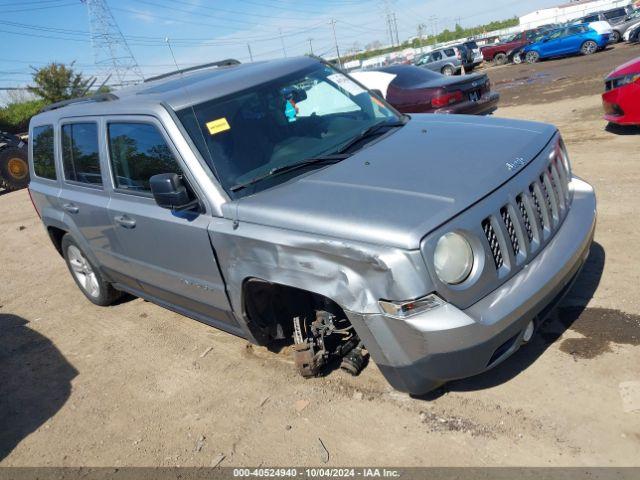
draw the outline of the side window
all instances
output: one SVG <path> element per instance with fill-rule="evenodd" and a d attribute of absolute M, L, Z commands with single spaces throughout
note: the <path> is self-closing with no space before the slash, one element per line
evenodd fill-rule
<path fill-rule="evenodd" d="M 72 181 L 101 186 L 102 184 L 99 155 L 97 124 L 92 122 L 90 123 L 80 123 L 66 124 L 62 126 L 62 136 L 61 140 L 62 148 L 62 159 L 65 179 Z"/>
<path fill-rule="evenodd" d="M 437 52 L 433 52 L 431 55 L 431 60 L 433 61 L 437 61 L 442 60 L 442 53 L 438 51 Z"/>
<path fill-rule="evenodd" d="M 512 41 L 518 41 L 522 40 L 523 36 L 523 33 L 520 33 L 518 34 L 514 37 Z"/>
<path fill-rule="evenodd" d="M 594 22 L 599 20 L 599 19 L 598 15 L 594 15 L 586 17 L 585 17 L 584 21 L 580 23 L 589 23 Z"/>
<path fill-rule="evenodd" d="M 444 50 L 445 55 L 449 57 L 453 57 L 456 56 L 455 51 L 451 48 Z"/>
<path fill-rule="evenodd" d="M 564 35 L 565 29 L 559 29 L 561 30 L 557 30 L 551 33 L 548 38 L 551 40 L 557 39 Z"/>
<path fill-rule="evenodd" d="M 623 7 L 618 9 L 607 12 L 604 13 L 604 17 L 608 20 L 626 16 L 626 11 Z"/>
<path fill-rule="evenodd" d="M 55 169 L 54 152 L 54 130 L 52 125 L 47 125 L 33 128 L 33 156 L 34 172 L 38 177 L 56 180 L 57 178 Z"/>
<path fill-rule="evenodd" d="M 176 173 L 181 174 L 181 170 L 164 138 L 157 128 L 151 124 L 126 122 L 113 122 L 108 124 L 107 131 L 110 159 L 114 177 L 115 187 L 119 189 L 143 193 L 150 193 L 149 181 L 151 176 L 163 173 Z"/>

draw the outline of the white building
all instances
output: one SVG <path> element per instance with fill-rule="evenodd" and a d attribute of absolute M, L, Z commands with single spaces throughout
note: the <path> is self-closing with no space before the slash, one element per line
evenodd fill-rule
<path fill-rule="evenodd" d="M 597 11 L 606 10 L 618 7 L 625 7 L 632 4 L 634 0 L 577 0 L 571 2 L 548 8 L 535 11 L 520 17 L 520 28 L 524 30 L 552 23 L 561 23 L 575 19 Z"/>

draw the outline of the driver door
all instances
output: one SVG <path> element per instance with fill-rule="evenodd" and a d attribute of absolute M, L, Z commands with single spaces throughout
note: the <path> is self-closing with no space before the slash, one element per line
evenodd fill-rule
<path fill-rule="evenodd" d="M 217 327 L 239 333 L 239 327 L 230 313 L 231 309 L 207 229 L 212 219 L 207 213 L 189 212 L 175 212 L 159 207 L 152 198 L 149 183 L 150 176 L 162 173 L 184 173 L 179 157 L 160 123 L 150 117 L 111 117 L 106 120 L 106 141 L 113 186 L 108 211 L 120 245 L 114 255 L 117 259 L 116 269 L 110 276 L 144 296 L 150 296 L 165 306 Z"/>

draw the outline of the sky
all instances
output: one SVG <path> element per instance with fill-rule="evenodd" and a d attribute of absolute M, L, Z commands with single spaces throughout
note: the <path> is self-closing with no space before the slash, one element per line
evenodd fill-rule
<path fill-rule="evenodd" d="M 147 77 L 176 69 L 171 49 L 180 68 L 227 58 L 235 58 L 243 62 L 250 61 L 249 47 L 254 60 L 307 54 L 311 48 L 316 55 L 335 56 L 332 21 L 341 53 L 377 40 L 385 44 L 389 43 L 385 12 L 395 13 L 400 41 L 415 36 L 419 24 L 424 24 L 428 33 L 454 27 L 457 20 L 465 27 L 521 15 L 537 9 L 558 4 L 558 0 L 456 0 L 238 0 L 100 0 L 107 4 L 143 75 Z M 25 86 L 31 81 L 31 67 L 39 67 L 53 61 L 65 63 L 75 62 L 75 67 L 87 76 L 96 76 L 100 82 L 105 78 L 105 67 L 96 66 L 96 57 L 91 40 L 88 4 L 98 0 L 0 0 L 0 88 Z M 0 91 L 0 101 L 7 102 L 7 93 Z M 119 50 L 118 56 L 127 55 L 125 50 Z M 112 76 L 108 83 L 117 83 L 117 79 Z M 98 55 L 99 61 L 110 55 Z M 127 78 L 135 78 L 132 72 Z"/>

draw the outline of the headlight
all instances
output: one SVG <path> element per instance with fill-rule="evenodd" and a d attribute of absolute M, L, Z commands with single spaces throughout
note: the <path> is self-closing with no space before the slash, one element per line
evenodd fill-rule
<path fill-rule="evenodd" d="M 610 80 L 612 82 L 613 88 L 618 88 L 635 82 L 640 80 L 640 73 L 635 73 L 637 74 L 632 74 L 617 78 Z"/>
<path fill-rule="evenodd" d="M 464 236 L 453 232 L 449 232 L 441 237 L 438 242 L 434 254 L 434 264 L 437 276 L 445 283 L 453 285 L 459 284 L 468 278 L 472 270 L 474 258 L 471 246 Z"/>
<path fill-rule="evenodd" d="M 434 294 L 431 294 L 416 300 L 398 302 L 382 300 L 379 301 L 379 305 L 383 312 L 390 316 L 398 318 L 406 318 L 437 307 L 444 304 L 444 302 L 441 298 Z"/>

